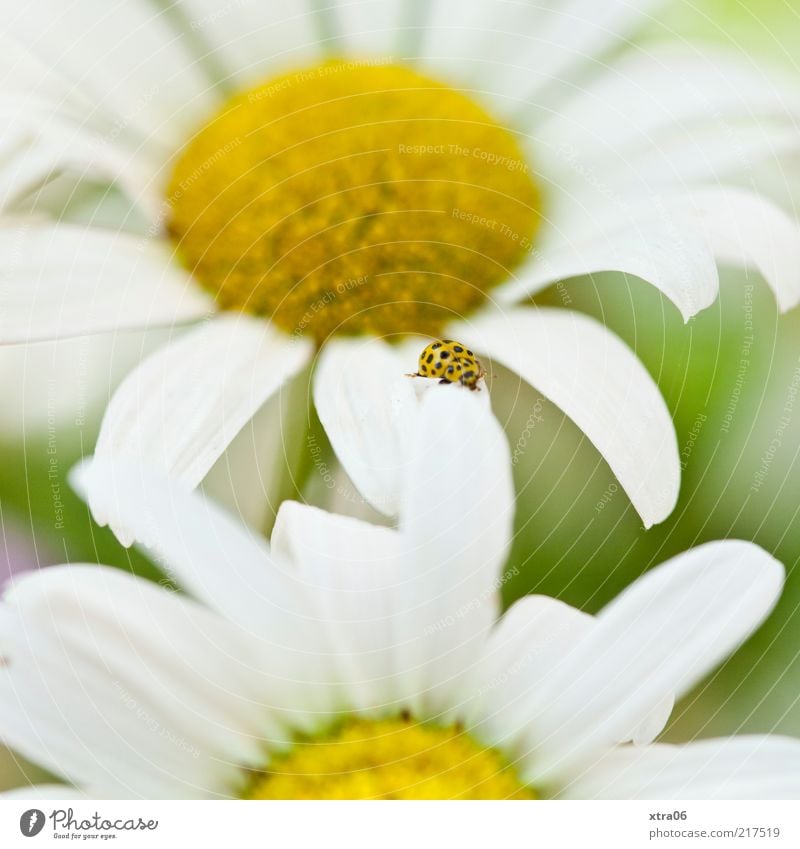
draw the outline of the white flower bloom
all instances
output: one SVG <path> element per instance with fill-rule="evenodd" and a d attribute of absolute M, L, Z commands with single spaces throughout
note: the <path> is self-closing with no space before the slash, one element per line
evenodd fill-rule
<path fill-rule="evenodd" d="M 607 461 L 647 526 L 665 519 L 675 505 L 681 472 L 672 421 L 652 379 L 630 350 L 600 324 L 573 311 L 523 307 L 524 300 L 552 282 L 609 269 L 649 280 L 688 318 L 714 301 L 718 285 L 716 260 L 753 266 L 765 276 L 783 310 L 800 300 L 800 228 L 780 205 L 780 180 L 790 184 L 800 100 L 793 88 L 732 57 L 678 45 L 635 47 L 630 37 L 657 14 L 658 0 L 530 3 L 505 0 L 441 0 L 423 5 L 383 0 L 318 4 L 236 3 L 222 8 L 205 0 L 181 0 L 159 15 L 145 2 L 114 3 L 100 16 L 92 4 L 34 0 L 9 19 L 0 57 L 0 92 L 9 130 L 0 175 L 0 204 L 15 215 L 0 231 L 0 343 L 185 322 L 216 315 L 143 363 L 115 394 L 97 448 L 98 456 L 139 456 L 196 487 L 253 413 L 310 362 L 316 342 L 340 328 L 387 334 L 440 330 L 510 368 L 553 400 L 582 428 Z M 58 222 L 41 216 L 55 191 L 76 181 L 109 187 L 98 208 L 56 206 Z M 336 338 L 320 352 L 321 366 L 340 355 Z M 337 65 L 323 64 L 331 52 L 346 59 Z M 220 113 L 231 91 L 241 96 Z"/>
<path fill-rule="evenodd" d="M 708 740 L 677 747 L 650 743 L 666 722 L 673 701 L 704 676 L 759 625 L 780 595 L 784 569 L 753 543 L 729 541 L 706 544 L 648 572 L 594 618 L 548 597 L 528 596 L 499 616 L 498 598 L 511 532 L 513 501 L 508 446 L 497 422 L 476 394 L 435 389 L 425 394 L 415 424 L 397 531 L 290 502 L 283 504 L 270 546 L 203 497 L 132 467 L 125 487 L 113 486 L 115 518 L 132 529 L 190 598 L 107 567 L 59 566 L 16 582 L 0 607 L 0 737 L 26 757 L 43 765 L 72 785 L 38 788 L 39 794 L 115 797 L 504 797 L 800 798 L 800 741 L 766 736 Z M 107 486 L 119 471 L 97 462 L 83 471 Z M 463 439 L 451 439 L 453 421 L 459 422 Z"/>

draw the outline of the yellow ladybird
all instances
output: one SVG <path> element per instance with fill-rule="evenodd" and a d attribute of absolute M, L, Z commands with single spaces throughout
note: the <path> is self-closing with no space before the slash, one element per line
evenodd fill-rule
<path fill-rule="evenodd" d="M 440 383 L 459 383 L 473 390 L 479 390 L 478 382 L 485 375 L 485 371 L 472 351 L 462 344 L 453 340 L 437 340 L 426 346 L 419 356 L 418 372 L 411 376 L 431 378 L 439 378 Z"/>

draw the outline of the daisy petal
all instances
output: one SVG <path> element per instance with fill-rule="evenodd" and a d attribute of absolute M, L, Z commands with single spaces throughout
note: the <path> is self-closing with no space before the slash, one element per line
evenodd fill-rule
<path fill-rule="evenodd" d="M 114 117 L 115 125 L 124 129 L 135 128 L 146 138 L 154 137 L 170 150 L 184 142 L 188 132 L 215 107 L 215 95 L 187 46 L 187 37 L 175 34 L 165 18 L 147 4 L 118 2 L 101 9 L 80 2 L 62 3 L 51 0 L 33 0 L 16 14 L 7 16 L 4 22 L 7 32 L 43 63 L 58 70 L 77 89 L 94 102 L 96 109 Z"/>
<path fill-rule="evenodd" d="M 224 68 L 232 87 L 243 87 L 261 82 L 271 74 L 283 69 L 297 67 L 320 57 L 318 11 L 313 3 L 302 0 L 288 4 L 269 2 L 221 4 L 215 0 L 182 0 L 181 6 L 191 32 L 199 34 L 210 47 L 216 63 Z"/>
<path fill-rule="evenodd" d="M 730 264 L 754 267 L 762 274 L 774 293 L 781 311 L 786 311 L 800 303 L 800 225 L 767 199 L 742 189 L 720 187 L 694 191 L 690 197 L 691 210 L 696 216 L 718 259 Z"/>
<path fill-rule="evenodd" d="M 293 577 L 274 558 L 264 540 L 228 515 L 208 499 L 187 490 L 174 481 L 159 478 L 143 467 L 122 462 L 110 463 L 90 459 L 73 469 L 69 476 L 72 484 L 81 495 L 88 490 L 107 490 L 104 520 L 124 529 L 131 539 L 141 544 L 165 570 L 169 579 L 182 585 L 196 597 L 232 621 L 257 632 L 273 633 L 273 623 L 281 620 L 281 610 L 289 617 L 299 609 Z M 297 629 L 286 624 L 286 637 Z M 265 615 L 265 604 L 268 609 L 276 608 L 271 615 Z"/>
<path fill-rule="evenodd" d="M 93 102 L 80 91 L 74 91 L 70 85 L 58 71 L 46 63 L 41 61 L 22 45 L 9 36 L 4 30 L 0 35 L 0 90 L 3 95 L 13 94 L 24 95 L 27 100 L 33 101 L 40 100 L 59 105 L 61 111 L 73 118 L 80 118 L 84 122 L 96 127 L 99 123 L 93 120 Z M 111 124 L 100 121 L 99 125 L 107 132 L 111 129 Z"/>
<path fill-rule="evenodd" d="M 434 386 L 423 396 L 408 467 L 401 512 L 401 558 L 405 566 L 403 581 L 398 588 L 399 610 L 395 623 L 398 643 L 403 644 L 409 668 L 403 679 L 421 707 L 434 714 L 459 706 L 460 683 L 477 656 L 498 611 L 498 591 L 505 577 L 499 573 L 510 546 L 514 501 L 508 447 L 503 431 L 480 394 L 456 385 Z"/>
<path fill-rule="evenodd" d="M 532 756 L 530 765 L 531 779 L 540 780 L 567 773 L 581 761 L 622 739 L 672 694 L 679 697 L 741 643 L 764 620 L 778 598 L 783 582 L 783 567 L 767 553 L 751 543 L 730 540 L 702 545 L 652 570 L 628 588 L 599 614 L 591 638 L 580 643 L 569 655 L 569 659 L 539 689 L 530 706 Z"/>
<path fill-rule="evenodd" d="M 559 665 L 572 646 L 592 631 L 593 617 L 551 597 L 530 595 L 520 599 L 511 606 L 491 632 L 471 680 L 469 695 L 473 698 L 469 712 L 478 735 L 493 746 L 506 745 L 527 727 L 529 700 L 544 676 Z"/>
<path fill-rule="evenodd" d="M 237 434 L 266 401 L 305 366 L 312 353 L 307 340 L 293 339 L 275 330 L 266 322 L 241 314 L 222 314 L 157 351 L 139 365 L 118 388 L 107 408 L 98 438 L 95 455 L 100 460 L 124 458 L 143 462 L 177 478 L 190 487 L 197 486 Z M 99 490 L 90 492 L 90 505 L 98 520 L 104 519 L 103 495 Z"/>
<path fill-rule="evenodd" d="M 412 380 L 405 373 L 416 366 L 412 359 L 410 363 L 394 348 L 377 339 L 334 340 L 324 348 L 314 378 L 314 399 L 317 412 L 339 460 L 362 495 L 377 509 L 387 515 L 395 515 L 399 512 L 403 474 L 410 436 L 413 431 L 418 404 Z"/>
<path fill-rule="evenodd" d="M 570 651 L 593 632 L 595 618 L 553 598 L 531 595 L 516 601 L 492 631 L 469 687 L 470 704 L 469 715 L 477 733 L 493 746 L 508 745 L 529 727 L 529 700 L 547 674 L 551 674 L 568 661 Z M 623 735 L 622 743 L 632 739 L 638 744 L 649 742 L 662 731 L 671 713 L 673 698 L 669 697 L 641 722 L 632 734 Z"/>
<path fill-rule="evenodd" d="M 273 707 L 279 702 L 287 710 L 287 720 L 296 726 L 319 713 L 323 717 L 331 705 L 330 671 L 322 650 L 326 642 L 313 612 L 318 608 L 313 588 L 298 578 L 296 572 L 273 555 L 263 538 L 220 509 L 216 504 L 170 479 L 158 477 L 140 464 L 110 463 L 89 460 L 72 471 L 69 480 L 80 493 L 92 488 L 109 493 L 104 503 L 110 523 L 125 530 L 164 570 L 169 579 L 182 586 L 215 611 L 251 634 L 270 680 L 280 679 L 283 683 L 271 696 Z M 257 657 L 251 663 L 261 665 Z"/>
<path fill-rule="evenodd" d="M 112 330 L 165 326 L 198 319 L 211 312 L 213 303 L 173 261 L 168 251 L 159 244 L 126 235 L 68 226 L 37 224 L 0 228 L 0 343 L 26 342 Z"/>
<path fill-rule="evenodd" d="M 714 302 L 718 294 L 719 280 L 714 255 L 706 238 L 686 221 L 686 211 L 652 197 L 645 201 L 638 195 L 618 198 L 620 206 L 612 209 L 598 197 L 605 190 L 590 183 L 576 188 L 573 183 L 574 197 L 563 195 L 551 211 L 551 223 L 536 248 L 533 259 L 519 274 L 518 278 L 497 289 L 495 295 L 499 303 L 510 304 L 532 295 L 556 281 L 607 271 L 619 271 L 639 278 L 656 287 L 672 301 L 686 320 Z"/>
<path fill-rule="evenodd" d="M 0 793 L 0 801 L 41 800 L 77 800 L 86 799 L 86 795 L 75 788 L 65 784 L 38 784 L 14 788 Z"/>
<path fill-rule="evenodd" d="M 86 128 L 79 121 L 60 115 L 57 103 L 27 94 L 17 95 L 0 95 L 0 118 L 7 129 L 0 147 L 0 214 L 12 209 L 23 198 L 57 176 L 65 174 L 78 181 L 82 180 L 116 185 L 139 206 L 151 222 L 155 222 L 163 204 L 158 192 L 148 182 L 156 167 L 139 153 L 125 149 L 121 143 L 112 144 L 101 134 Z"/>
<path fill-rule="evenodd" d="M 665 728 L 674 708 L 675 699 L 673 695 L 669 695 L 658 704 L 651 713 L 636 725 L 633 732 L 623 734 L 620 742 L 626 742 L 630 741 L 639 746 L 650 744 Z"/>
<path fill-rule="evenodd" d="M 402 580 L 405 564 L 400 563 L 398 533 L 392 530 L 289 501 L 282 503 L 272 535 L 273 552 L 297 565 L 302 579 L 321 591 L 318 596 L 322 606 L 316 613 L 329 635 L 326 641 L 341 687 L 340 700 L 358 711 L 387 709 L 398 696 L 392 685 L 396 670 L 404 667 L 403 646 L 395 644 L 392 623 L 397 585 Z"/>
<path fill-rule="evenodd" d="M 403 28 L 410 23 L 410 12 L 415 4 L 399 0 L 339 0 L 335 4 L 335 12 L 339 29 L 342 33 L 340 49 L 343 55 L 391 57 L 396 53 L 404 34 Z"/>
<path fill-rule="evenodd" d="M 657 48 L 652 50 L 631 52 L 575 91 L 575 95 L 536 128 L 537 142 L 551 166 L 570 165 L 558 154 L 568 150 L 573 158 L 592 171 L 604 167 L 600 162 L 622 163 L 636 158 L 636 150 L 646 151 L 676 138 L 687 138 L 698 128 L 716 127 L 718 140 L 714 147 L 725 149 L 738 144 L 737 130 L 743 116 L 760 123 L 793 126 L 800 111 L 800 98 L 793 80 L 766 72 L 730 53 L 711 50 L 689 52 L 682 48 Z"/>
<path fill-rule="evenodd" d="M 646 22 L 661 0 L 645 0 L 635 3 L 624 0 L 612 0 L 599 4 L 586 0 L 570 0 L 566 2 L 524 3 L 495 0 L 466 4 L 453 0 L 438 0 L 432 7 L 427 24 L 422 60 L 455 79 L 468 79 L 479 89 L 502 101 L 545 100 L 544 92 L 550 85 L 567 81 L 571 75 L 627 38 L 633 30 Z"/>
<path fill-rule="evenodd" d="M 504 312 L 485 313 L 452 329 L 454 335 L 517 373 L 562 409 L 585 433 L 608 463 L 647 527 L 664 520 L 675 506 L 680 482 L 680 466 L 675 431 L 667 408 L 653 380 L 633 352 L 601 324 L 579 313 L 548 309 L 515 308 Z"/>
<path fill-rule="evenodd" d="M 268 706 L 257 707 L 251 700 L 253 671 L 248 664 L 246 636 L 212 613 L 153 584 L 102 566 L 55 567 L 16 582 L 0 611 L 0 641 L 5 664 L 0 673 L 0 736 L 13 748 L 62 775 L 91 795 L 175 798 L 224 793 L 236 777 L 236 761 L 258 758 L 260 732 L 270 728 Z"/>
<path fill-rule="evenodd" d="M 706 740 L 682 746 L 655 745 L 641 748 L 625 747 L 614 750 L 570 784 L 561 795 L 566 798 L 586 799 L 599 798 L 607 799 L 778 800 L 800 800 L 800 741 L 787 737 L 755 735 Z"/>

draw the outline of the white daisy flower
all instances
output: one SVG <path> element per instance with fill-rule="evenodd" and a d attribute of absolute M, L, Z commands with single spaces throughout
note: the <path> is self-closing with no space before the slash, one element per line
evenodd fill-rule
<path fill-rule="evenodd" d="M 427 5 L 388 0 L 315 4 L 176 2 L 157 14 L 147 2 L 117 2 L 99 11 L 94 3 L 33 0 L 6 21 L 0 91 L 8 117 L 0 181 L 3 209 L 15 215 L 0 232 L 0 343 L 183 322 L 214 316 L 147 360 L 116 393 L 96 453 L 143 455 L 164 470 L 196 486 L 254 412 L 308 364 L 316 347 L 326 341 L 320 360 L 335 356 L 341 334 L 452 336 L 536 385 L 582 428 L 610 465 L 647 527 L 666 518 L 676 502 L 680 462 L 671 418 L 651 378 L 632 352 L 600 324 L 571 310 L 531 309 L 524 301 L 551 282 L 609 269 L 649 280 L 688 318 L 715 300 L 718 284 L 716 260 L 754 266 L 765 276 L 783 310 L 800 300 L 800 229 L 781 205 L 800 104 L 795 89 L 732 57 L 677 43 L 636 48 L 629 39 L 656 16 L 657 0 L 514 2 L 510 0 L 437 0 Z M 75 182 L 102 186 L 94 205 L 73 192 Z M 55 207 L 59 221 L 39 214 Z"/>
<path fill-rule="evenodd" d="M 0 607 L 0 736 L 23 755 L 71 783 L 35 789 L 61 799 L 73 793 L 94 797 L 388 798 L 796 798 L 800 797 L 800 741 L 767 736 L 707 740 L 682 746 L 653 744 L 678 697 L 713 668 L 760 624 L 780 595 L 782 566 L 754 544 L 730 540 L 704 545 L 648 572 L 594 618 L 552 598 L 528 596 L 499 616 L 499 591 L 510 540 L 514 499 L 508 448 L 500 426 L 474 393 L 436 390 L 424 395 L 416 422 L 398 530 L 380 527 L 292 502 L 282 505 L 270 546 L 201 495 L 147 476 L 134 465 L 126 488 L 114 486 L 114 512 L 190 595 L 180 595 L 117 570 L 93 566 L 58 566 L 17 582 Z M 84 472 L 106 486 L 123 470 L 97 463 Z M 451 439 L 452 423 L 459 422 L 464 439 Z"/>

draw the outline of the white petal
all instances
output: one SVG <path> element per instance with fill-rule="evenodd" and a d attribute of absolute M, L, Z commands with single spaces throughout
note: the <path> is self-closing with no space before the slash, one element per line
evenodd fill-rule
<path fill-rule="evenodd" d="M 177 797 L 230 793 L 243 759 L 253 763 L 260 755 L 262 731 L 272 728 L 269 704 L 257 705 L 253 697 L 253 670 L 248 663 L 249 639 L 220 617 L 156 585 L 104 567 L 53 567 L 25 580 L 17 581 L 3 608 L 0 638 L 5 665 L 0 676 L 0 735 L 11 747 L 73 781 L 90 795 L 114 796 Z"/>
<path fill-rule="evenodd" d="M 438 0 L 426 6 L 427 15 L 420 38 L 419 61 L 423 69 L 452 85 L 462 87 L 469 95 L 487 100 L 498 113 L 508 115 L 513 112 L 538 76 L 537 72 L 516 67 L 513 60 L 519 55 L 524 63 L 526 57 L 537 55 L 541 42 L 537 35 L 539 25 L 548 15 L 539 3 L 513 3 L 502 0 L 483 0 L 466 4 L 455 0 Z M 504 67 L 506 61 L 511 62 L 511 69 Z M 508 77 L 517 84 L 509 86 Z"/>
<path fill-rule="evenodd" d="M 77 800 L 86 799 L 86 795 L 75 788 L 64 784 L 39 784 L 28 786 L 23 786 L 0 792 L 0 801 L 41 800 Z"/>
<path fill-rule="evenodd" d="M 724 541 L 702 545 L 652 570 L 628 588 L 599 614 L 593 633 L 569 654 L 569 660 L 542 685 L 531 703 L 531 739 L 534 749 L 529 778 L 539 780 L 576 769 L 576 765 L 623 738 L 672 694 L 680 696 L 739 645 L 762 622 L 778 598 L 783 581 L 783 566 L 756 545 L 739 541 Z"/>
<path fill-rule="evenodd" d="M 395 621 L 396 634 L 410 668 L 403 677 L 405 691 L 413 694 L 417 707 L 434 715 L 457 707 L 463 696 L 461 681 L 478 658 L 485 637 L 498 612 L 498 592 L 503 580 L 500 571 L 509 549 L 514 509 L 514 496 L 508 445 L 502 430 L 482 397 L 487 394 L 452 385 L 434 387 L 423 396 L 408 469 L 401 512 L 401 556 L 405 580 L 398 588 L 400 610 Z"/>
<path fill-rule="evenodd" d="M 656 195 L 668 190 L 685 193 L 694 187 L 742 182 L 752 189 L 758 188 L 757 172 L 765 163 L 776 162 L 784 166 L 791 165 L 796 147 L 796 133 L 791 125 L 744 121 L 733 130 L 728 122 L 709 125 L 705 123 L 661 134 L 655 142 L 642 140 L 641 144 L 627 151 L 616 148 L 605 157 L 593 157 L 599 152 L 593 148 L 579 152 L 572 144 L 563 142 L 555 151 L 548 151 L 537 138 L 535 150 L 531 154 L 555 186 L 573 184 L 575 174 L 592 175 L 607 187 L 606 193 Z"/>
<path fill-rule="evenodd" d="M 422 61 L 455 80 L 465 80 L 483 92 L 517 107 L 526 99 L 543 103 L 547 87 L 568 81 L 572 74 L 624 41 L 633 29 L 644 23 L 661 0 L 644 0 L 634 3 L 624 0 L 610 0 L 601 4 L 587 0 L 557 0 L 553 2 L 521 3 L 508 0 L 485 0 L 467 4 L 452 0 L 439 0 L 431 6 L 422 51 Z"/>
<path fill-rule="evenodd" d="M 492 631 L 469 685 L 472 702 L 468 713 L 475 732 L 491 745 L 509 748 L 521 739 L 530 724 L 530 701 L 546 676 L 554 674 L 562 664 L 569 663 L 569 653 L 584 639 L 591 639 L 595 618 L 554 598 L 530 595 L 515 602 Z M 670 695 L 631 732 L 624 734 L 620 743 L 632 739 L 638 744 L 649 743 L 662 731 L 670 715 L 674 700 Z M 527 760 L 529 753 L 517 750 L 517 754 Z"/>
<path fill-rule="evenodd" d="M 589 799 L 593 798 L 616 799 L 776 800 L 800 798 L 800 740 L 778 736 L 739 736 L 729 738 L 711 739 L 680 746 L 659 745 L 640 748 L 626 747 L 614 750 L 569 785 L 562 794 L 566 798 Z"/>
<path fill-rule="evenodd" d="M 97 109 L 115 117 L 115 126 L 134 129 L 147 138 L 157 138 L 167 150 L 184 143 L 189 131 L 213 110 L 217 98 L 189 49 L 187 36 L 176 34 L 164 16 L 145 3 L 116 2 L 100 9 L 80 2 L 62 3 L 51 0 L 33 0 L 4 21 L 7 31 L 44 64 L 56 69 L 69 81 L 68 85 L 93 101 Z"/>
<path fill-rule="evenodd" d="M 242 428 L 271 396 L 309 361 L 311 348 L 307 340 L 293 339 L 272 328 L 267 322 L 241 314 L 221 314 L 152 354 L 125 379 L 108 405 L 96 446 L 96 457 L 100 460 L 124 459 L 139 461 L 171 475 L 192 487 L 197 486 Z M 104 498 L 113 495 L 92 490 L 88 501 L 98 520 L 105 520 Z"/>
<path fill-rule="evenodd" d="M 213 303 L 189 276 L 178 267 L 164 245 L 128 235 L 68 226 L 37 223 L 0 227 L 0 343 L 33 341 L 111 330 L 164 326 L 198 319 L 212 311 Z"/>
<path fill-rule="evenodd" d="M 78 121 L 63 115 L 58 103 L 24 93 L 20 95 L 0 95 L 0 118 L 7 129 L 0 145 L 0 214 L 12 210 L 21 199 L 57 176 L 66 174 L 75 181 L 89 181 L 115 185 L 135 202 L 151 223 L 156 222 L 163 204 L 158 188 L 152 181 L 157 165 L 138 152 L 125 147 L 120 140 L 113 143 L 105 135 L 85 127 Z"/>
<path fill-rule="evenodd" d="M 112 525 L 126 529 L 170 579 L 189 590 L 196 598 L 252 634 L 257 643 L 258 655 L 273 686 L 269 693 L 272 706 L 284 708 L 288 722 L 297 725 L 330 709 L 332 672 L 322 658 L 323 634 L 314 614 L 318 607 L 314 589 L 281 559 L 273 556 L 266 541 L 207 499 L 172 480 L 156 476 L 140 464 L 108 463 L 90 460 L 71 472 L 71 482 L 80 493 L 91 487 L 113 493 L 113 498 L 106 499 L 107 516 Z"/>
<path fill-rule="evenodd" d="M 501 303 L 508 304 L 534 294 L 555 281 L 606 271 L 619 271 L 642 279 L 659 289 L 674 303 L 686 320 L 715 301 L 718 294 L 718 271 L 709 242 L 687 219 L 686 210 L 653 196 L 644 197 L 640 194 L 617 196 L 611 188 L 598 184 L 580 172 L 547 211 L 550 218 L 547 230 L 538 239 L 530 261 L 519 273 L 518 278 L 497 289 L 495 296 Z"/>
<path fill-rule="evenodd" d="M 781 311 L 786 311 L 800 303 L 800 225 L 767 199 L 740 189 L 720 187 L 694 191 L 689 199 L 691 210 L 698 217 L 698 224 L 712 244 L 715 255 L 723 262 L 757 268 L 774 292 Z"/>
<path fill-rule="evenodd" d="M 677 499 L 680 480 L 680 467 L 676 437 L 669 412 L 652 378 L 630 349 L 602 325 L 578 313 L 549 309 L 514 308 L 505 312 L 487 313 L 452 329 L 453 335 L 519 374 L 562 409 L 585 433 L 611 467 L 647 527 L 664 520 L 673 509 Z"/>
<path fill-rule="evenodd" d="M 544 676 L 558 667 L 573 646 L 593 629 L 593 617 L 556 599 L 532 595 L 520 599 L 509 608 L 492 631 L 470 681 L 471 694 L 475 700 L 470 706 L 469 714 L 475 726 L 475 732 L 493 746 L 508 745 L 527 727 L 529 719 L 529 701 Z"/>
<path fill-rule="evenodd" d="M 557 154 L 548 163 L 548 171 L 558 164 L 558 154 L 566 150 L 585 167 L 601 173 L 608 170 L 602 163 L 621 163 L 635 158 L 637 149 L 643 151 L 689 136 L 698 128 L 717 127 L 719 144 L 738 145 L 738 126 L 752 123 L 793 125 L 800 113 L 800 97 L 791 78 L 781 79 L 739 56 L 717 50 L 688 51 L 682 46 L 632 52 L 579 88 L 572 99 L 563 103 L 535 130 L 538 148 Z"/>
<path fill-rule="evenodd" d="M 402 481 L 418 404 L 412 380 L 406 373 L 416 371 L 416 362 L 405 357 L 396 349 L 377 339 L 333 340 L 323 351 L 314 377 L 314 399 L 317 412 L 338 458 L 361 493 L 372 505 L 385 514 L 396 515 L 399 511 Z"/>
<path fill-rule="evenodd" d="M 210 47 L 215 61 L 226 73 L 232 89 L 262 82 L 272 74 L 304 65 L 314 61 L 321 56 L 319 18 L 319 12 L 313 3 L 302 0 L 290 4 L 273 2 L 236 2 L 226 5 L 213 0 L 182 0 L 181 6 L 191 32 L 199 34 Z"/>
<path fill-rule="evenodd" d="M 38 102 L 57 103 L 63 112 L 73 118 L 81 118 L 92 127 L 100 127 L 107 132 L 111 129 L 111 122 L 103 123 L 102 118 L 95 120 L 93 103 L 84 93 L 72 90 L 72 87 L 59 72 L 45 61 L 41 61 L 27 49 L 3 31 L 0 35 L 0 89 L 5 94 L 23 94 L 31 103 Z"/>
<path fill-rule="evenodd" d="M 400 695 L 394 687 L 397 671 L 404 668 L 403 645 L 396 642 L 392 624 L 396 606 L 397 586 L 404 578 L 406 564 L 399 560 L 399 539 L 396 531 L 330 513 L 288 500 L 280 508 L 272 536 L 273 551 L 296 564 L 303 580 L 322 591 L 318 594 L 321 606 L 316 615 L 327 631 L 326 649 L 332 656 L 329 662 L 337 668 L 337 678 L 341 686 L 340 703 L 358 711 L 387 709 Z"/>
<path fill-rule="evenodd" d="M 671 693 L 661 701 L 643 720 L 639 721 L 632 732 L 623 734 L 619 742 L 625 742 L 632 741 L 635 745 L 640 746 L 651 744 L 664 729 L 673 711 L 675 699 Z"/>
<path fill-rule="evenodd" d="M 400 48 L 406 35 L 405 28 L 414 22 L 414 3 L 408 3 L 401 0 L 337 0 L 333 7 L 341 36 L 336 43 L 341 45 L 340 51 L 344 55 L 367 56 L 384 58 L 394 56 Z"/>

